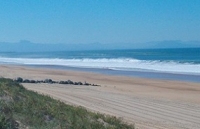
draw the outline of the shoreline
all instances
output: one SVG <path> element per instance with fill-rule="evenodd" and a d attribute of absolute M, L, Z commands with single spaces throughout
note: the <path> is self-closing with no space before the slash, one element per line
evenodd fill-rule
<path fill-rule="evenodd" d="M 154 129 L 160 128 L 173 129 L 180 129 L 187 128 L 200 129 L 200 83 L 177 81 L 162 80 L 138 78 L 134 77 L 116 76 L 95 73 L 55 69 L 41 68 L 37 68 L 21 66 L 6 66 L 0 65 L 0 76 L 13 79 L 19 77 L 30 79 L 38 80 L 45 79 L 52 79 L 58 81 L 65 80 L 82 81 L 82 82 L 86 81 L 92 83 L 102 85 L 97 87 L 89 86 L 61 85 L 63 84 L 37 84 L 21 83 L 26 88 L 35 91 L 39 93 L 47 95 L 71 105 L 82 106 L 92 111 L 97 112 L 103 113 L 119 117 L 128 122 L 135 124 L 136 128 L 149 129 L 149 128 Z"/>
<path fill-rule="evenodd" d="M 82 74 L 97 75 L 111 77 L 123 78 L 127 78 L 135 80 L 144 80 L 155 81 L 168 82 L 189 83 L 200 84 L 200 75 L 184 74 L 172 73 L 145 71 L 120 71 L 108 69 L 89 68 L 84 68 L 63 66 L 45 65 L 26 65 L 8 64 L 0 64 L 0 69 L 5 68 L 9 68 L 20 69 L 24 70 L 25 69 L 40 71 L 54 71 L 70 73 L 70 74 L 73 73 L 77 74 L 81 73 L 82 76 Z M 171 79 L 175 76 L 182 76 L 186 79 L 188 79 L 187 77 L 190 76 L 195 76 L 195 77 L 194 81 L 189 79 L 189 80 L 185 80 L 174 78 L 176 79 Z M 129 72 L 131 72 L 131 74 L 126 74 Z M 169 79 L 168 76 L 171 76 Z M 161 75 L 160 76 L 160 77 L 157 76 Z M 164 77 L 167 76 L 166 78 Z M 48 78 L 43 78 L 46 79 Z M 155 74 L 157 75 L 154 75 Z"/>
<path fill-rule="evenodd" d="M 83 72 L 100 74 L 104 75 L 115 76 L 120 76 L 137 78 L 146 79 L 160 80 L 173 81 L 178 81 L 189 82 L 200 83 L 200 75 L 198 74 L 177 73 L 164 72 L 158 71 L 138 70 L 129 71 L 123 70 L 101 69 L 103 68 L 86 68 L 74 67 L 66 66 L 48 65 L 18 65 L 24 67 L 41 68 L 59 70 L 74 71 Z M 15 66 L 14 64 L 13 66 Z"/>

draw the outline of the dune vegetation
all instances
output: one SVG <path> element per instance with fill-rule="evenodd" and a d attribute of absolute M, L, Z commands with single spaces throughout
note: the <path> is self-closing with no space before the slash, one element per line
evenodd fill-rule
<path fill-rule="evenodd" d="M 39 94 L 35 92 L 27 90 L 20 84 L 10 79 L 0 78 L 0 129 L 40 129 L 134 129 L 134 125 L 130 125 L 115 117 L 110 116 L 103 114 L 91 112 L 82 107 L 77 107 L 66 104 L 60 101 L 54 99 L 49 96 Z"/>

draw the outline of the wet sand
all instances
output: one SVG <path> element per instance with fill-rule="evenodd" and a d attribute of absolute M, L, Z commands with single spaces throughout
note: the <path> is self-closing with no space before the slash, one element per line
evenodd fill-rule
<path fill-rule="evenodd" d="M 41 80 L 49 78 L 57 81 L 62 80 L 66 80 L 79 81 L 97 84 L 101 85 L 100 87 L 88 86 L 63 85 L 59 84 L 23 84 L 26 88 L 32 90 L 36 91 L 40 93 L 47 94 L 55 98 L 65 102 L 73 105 L 86 107 L 88 109 L 93 111 L 107 114 L 116 116 L 121 118 L 130 123 L 135 123 L 136 127 L 142 129 L 200 129 L 200 83 L 196 83 L 175 81 L 158 80 L 137 78 L 132 77 L 116 76 L 112 76 L 100 74 L 85 72 L 72 71 L 66 70 L 58 70 L 39 68 L 34 68 L 18 66 L 0 66 L 0 76 L 10 78 L 22 77 L 23 78 L 38 80 Z"/>

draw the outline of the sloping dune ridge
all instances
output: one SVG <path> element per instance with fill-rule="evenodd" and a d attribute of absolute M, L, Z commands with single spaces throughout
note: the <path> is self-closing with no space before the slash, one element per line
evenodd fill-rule
<path fill-rule="evenodd" d="M 113 76 L 104 75 L 92 73 L 80 72 L 76 71 L 58 70 L 48 69 L 32 68 L 17 66 L 0 66 L 0 76 L 9 78 L 13 78 L 20 77 L 30 79 L 40 80 L 48 78 L 59 81 L 60 80 L 68 80 L 79 81 L 92 83 L 102 85 L 100 86 L 78 86 L 72 85 L 50 84 L 23 84 L 27 89 L 39 92 L 39 93 L 46 94 L 72 105 L 81 106 L 85 107 L 90 110 L 116 116 L 121 118 L 125 121 L 135 124 L 136 128 L 143 129 L 200 129 L 200 83 L 194 83 L 173 81 L 155 80 L 136 78 L 131 77 Z"/>

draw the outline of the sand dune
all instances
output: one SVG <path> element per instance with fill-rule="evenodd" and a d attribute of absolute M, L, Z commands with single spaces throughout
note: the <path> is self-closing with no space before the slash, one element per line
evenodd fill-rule
<path fill-rule="evenodd" d="M 186 103 L 174 101 L 159 99 L 137 96 L 138 95 L 130 95 L 115 93 L 111 91 L 103 90 L 98 87 L 74 86 L 57 85 L 41 84 L 31 84 L 33 85 L 28 84 L 24 84 L 25 87 L 31 90 L 37 91 L 41 93 L 47 94 L 63 101 L 70 104 L 79 105 L 83 106 L 91 110 L 121 117 L 125 120 L 134 123 L 136 123 L 136 127 L 145 128 L 153 128 L 158 129 L 171 128 L 169 129 L 176 128 L 181 128 L 200 129 L 200 105 Z"/>
<path fill-rule="evenodd" d="M 67 85 L 53 84 L 23 84 L 26 88 L 32 90 L 36 91 L 40 93 L 47 94 L 55 98 L 65 102 L 69 104 L 81 106 L 85 107 L 90 110 L 120 117 L 126 121 L 131 123 L 135 123 L 136 127 L 140 129 L 200 129 L 200 83 L 194 83 L 170 81 L 154 80 L 134 78 L 114 76 L 103 75 L 91 73 L 80 72 L 43 69 L 37 69 L 22 67 L 12 66 L 0 66 L 1 74 L 0 76 L 14 78 L 20 76 L 24 78 L 39 79 L 51 78 L 55 80 L 59 80 L 70 79 L 76 81 L 87 81 L 91 83 L 100 84 L 102 87 L 82 86 Z"/>

